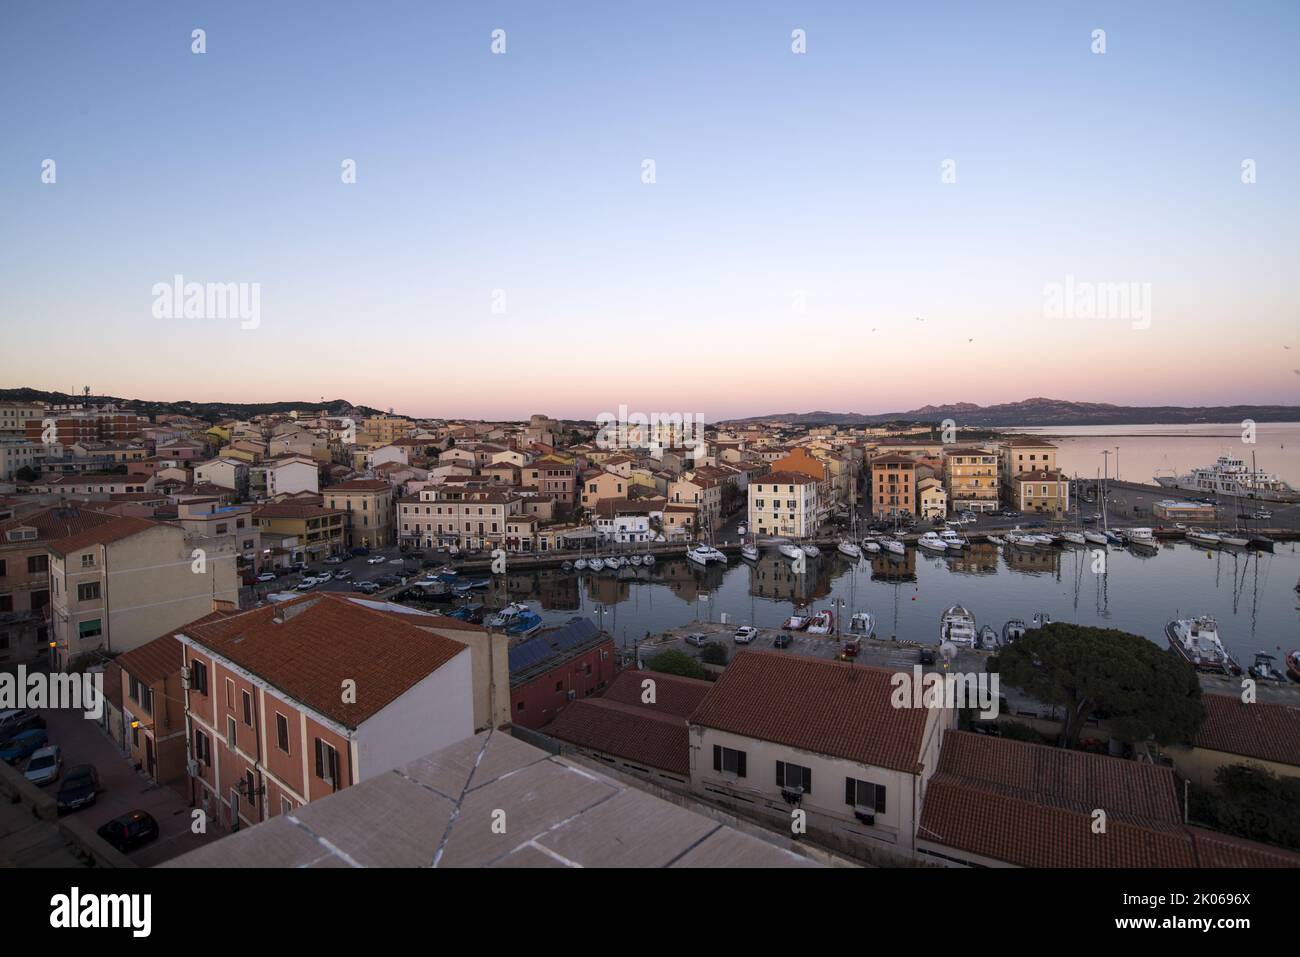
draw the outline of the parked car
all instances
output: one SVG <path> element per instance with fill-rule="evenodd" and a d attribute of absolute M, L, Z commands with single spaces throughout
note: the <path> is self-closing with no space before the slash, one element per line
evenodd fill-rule
<path fill-rule="evenodd" d="M 71 767 L 65 774 L 56 796 L 56 804 L 58 813 L 65 813 L 92 805 L 96 802 L 97 794 L 100 790 L 97 770 L 91 765 L 84 764 Z"/>
<path fill-rule="evenodd" d="M 256 580 L 263 583 L 276 581 L 277 575 L 273 572 L 267 571 L 259 574 Z"/>
<path fill-rule="evenodd" d="M 378 591 L 379 587 L 372 581 L 355 581 L 353 585 L 353 590 L 369 595 Z"/>
<path fill-rule="evenodd" d="M 45 721 L 36 711 L 25 709 L 8 709 L 0 712 L 0 740 L 7 740 L 23 731 L 38 728 L 42 729 L 46 727 Z"/>
<path fill-rule="evenodd" d="M 296 586 L 296 590 L 301 591 L 307 591 L 315 587 L 319 582 L 313 575 L 305 578 Z"/>
<path fill-rule="evenodd" d="M 158 838 L 159 830 L 156 820 L 147 812 L 140 810 L 134 810 L 109 821 L 97 830 L 98 835 L 117 849 L 124 853 Z"/>
<path fill-rule="evenodd" d="M 342 557 L 335 555 L 331 555 L 324 560 L 324 563 L 329 564 L 341 564 L 343 560 Z"/>
<path fill-rule="evenodd" d="M 1257 520 L 1268 520 L 1273 517 L 1271 511 L 1261 510 L 1254 513 L 1253 518 Z"/>
<path fill-rule="evenodd" d="M 385 563 L 386 559 L 381 555 L 375 555 L 367 558 L 367 564 L 374 565 Z"/>
<path fill-rule="evenodd" d="M 0 758 L 11 766 L 29 757 L 36 751 L 48 745 L 48 734 L 44 729 L 34 728 L 17 733 L 0 746 Z"/>
<path fill-rule="evenodd" d="M 931 665 L 935 664 L 935 654 L 933 650 L 928 648 L 921 648 L 918 655 L 918 663 L 922 665 Z"/>
<path fill-rule="evenodd" d="M 351 579 L 353 574 L 351 570 L 346 568 L 342 568 L 335 572 L 333 576 L 335 580 L 346 580 Z"/>
<path fill-rule="evenodd" d="M 33 752 L 23 773 L 27 780 L 36 785 L 43 785 L 55 781 L 59 776 L 62 763 L 61 748 L 57 745 L 48 745 Z"/>
<path fill-rule="evenodd" d="M 389 587 L 400 584 L 401 580 L 399 577 L 391 575 L 383 575 L 375 579 L 374 582 L 381 587 Z"/>
<path fill-rule="evenodd" d="M 690 633 L 685 638 L 685 642 L 690 645 L 701 648 L 708 644 L 708 637 L 702 633 Z"/>
<path fill-rule="evenodd" d="M 773 648 L 786 648 L 790 646 L 792 642 L 792 636 L 787 632 L 780 632 L 775 636 L 773 643 Z"/>
<path fill-rule="evenodd" d="M 734 642 L 738 644 L 750 644 L 758 635 L 758 629 L 753 626 L 740 626 L 733 637 Z"/>
<path fill-rule="evenodd" d="M 316 579 L 318 583 L 323 583 L 329 581 L 334 577 L 334 573 L 330 570 L 326 569 L 316 573 Z"/>

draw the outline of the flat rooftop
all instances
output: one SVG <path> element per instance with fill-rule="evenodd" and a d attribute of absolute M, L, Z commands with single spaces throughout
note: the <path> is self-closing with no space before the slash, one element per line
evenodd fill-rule
<path fill-rule="evenodd" d="M 817 862 L 519 741 L 505 732 L 488 730 L 394 771 L 383 773 L 340 792 L 166 862 L 167 867 L 814 867 Z"/>

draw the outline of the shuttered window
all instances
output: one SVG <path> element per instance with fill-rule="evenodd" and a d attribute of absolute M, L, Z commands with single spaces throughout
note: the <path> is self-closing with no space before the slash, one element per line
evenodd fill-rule
<path fill-rule="evenodd" d="M 791 763 L 776 761 L 776 782 L 778 787 L 792 789 L 801 788 L 804 794 L 811 794 L 811 769 Z"/>

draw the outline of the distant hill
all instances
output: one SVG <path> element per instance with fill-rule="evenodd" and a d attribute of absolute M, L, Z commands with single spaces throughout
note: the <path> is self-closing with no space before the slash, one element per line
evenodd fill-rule
<path fill-rule="evenodd" d="M 213 402 L 200 403 L 184 400 L 171 402 L 131 399 L 112 396 L 96 395 L 84 396 L 26 388 L 0 389 L 0 401 L 45 402 L 55 404 L 70 404 L 81 403 L 100 404 L 111 403 L 119 408 L 152 417 L 161 414 L 185 415 L 211 422 L 229 418 L 246 419 L 257 415 L 324 410 L 333 415 L 379 415 L 379 410 L 364 406 L 355 406 L 346 400 L 338 399 L 322 401 L 288 401 L 263 403 Z"/>
<path fill-rule="evenodd" d="M 779 420 L 804 425 L 878 425 L 895 422 L 937 423 L 950 417 L 963 427 L 1006 427 L 1129 424 L 1183 424 L 1237 422 L 1248 418 L 1259 422 L 1300 421 L 1300 406 L 1266 405 L 1247 405 L 1196 407 L 1163 406 L 1145 407 L 1082 402 L 1036 397 L 1017 402 L 985 406 L 969 403 L 929 405 L 913 410 L 879 414 L 839 413 L 820 411 L 801 413 L 778 413 L 728 421 L 739 423 Z"/>

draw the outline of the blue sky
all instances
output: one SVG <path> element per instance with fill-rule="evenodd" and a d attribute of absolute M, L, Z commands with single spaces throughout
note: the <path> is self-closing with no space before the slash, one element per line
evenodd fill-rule
<path fill-rule="evenodd" d="M 198 400 L 338 397 L 422 414 L 583 415 L 619 408 L 700 410 L 710 417 L 791 409 L 883 411 L 948 401 L 996 402 L 1036 395 L 1138 404 L 1297 401 L 1300 343 L 1296 298 L 1300 4 L 853 4 L 192 4 L 10 3 L 0 9 L 1 322 L 20 364 L 6 369 L 2 384 Z M 193 281 L 260 283 L 262 316 L 255 330 L 224 319 L 155 319 L 150 288 L 178 273 Z M 1065 278 L 1151 284 L 1151 328 L 1117 320 L 1044 318 L 1043 285 Z M 1257 161 L 1258 183 L 1241 184 L 1242 159 Z M 490 32 L 506 30 L 507 54 L 492 56 Z M 790 52 L 792 29 L 807 31 L 807 54 Z M 341 184 L 340 163 L 356 160 L 357 184 Z M 56 159 L 57 184 L 40 182 L 43 159 Z M 1092 29 L 1106 30 L 1106 54 L 1090 52 Z M 192 29 L 206 30 L 207 53 L 191 53 Z M 940 182 L 943 160 L 956 161 L 957 182 Z M 645 158 L 656 162 L 656 183 L 640 182 Z M 505 290 L 505 314 L 491 311 L 495 289 Z"/>

